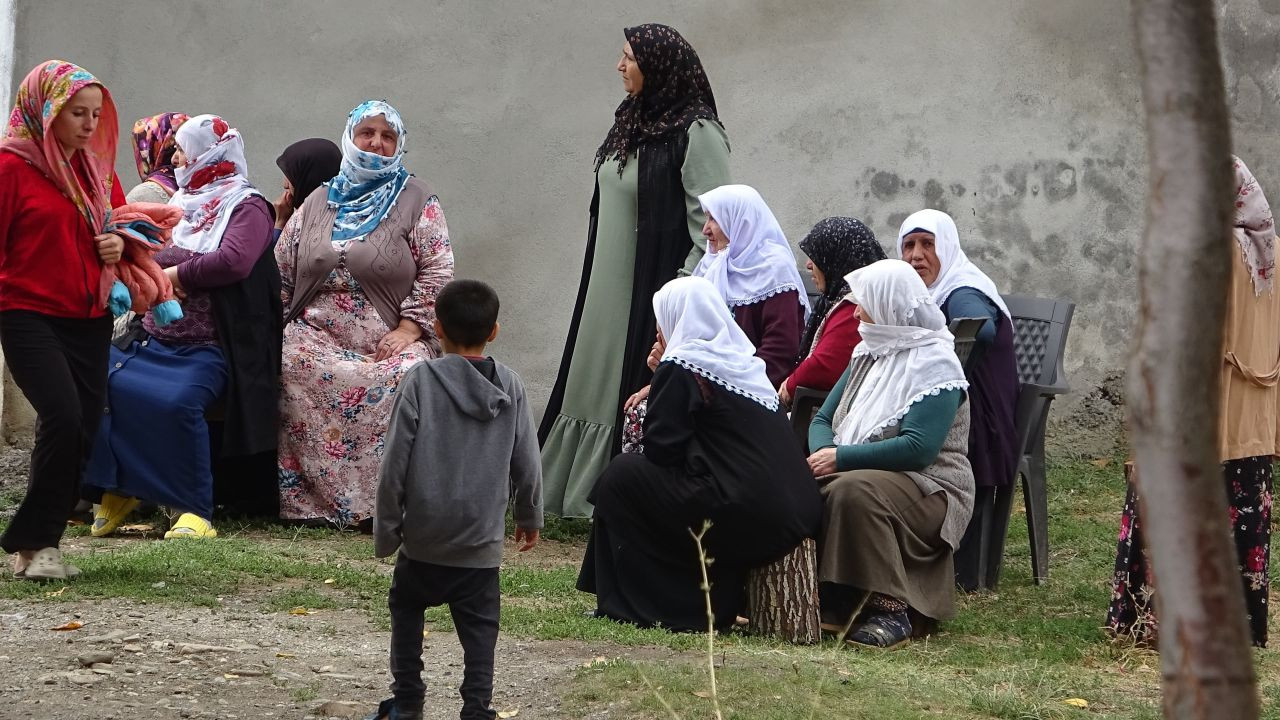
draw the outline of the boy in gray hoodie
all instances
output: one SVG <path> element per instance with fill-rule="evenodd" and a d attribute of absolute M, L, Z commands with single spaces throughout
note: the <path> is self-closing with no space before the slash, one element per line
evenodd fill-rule
<path fill-rule="evenodd" d="M 425 608 L 447 603 L 464 653 L 461 720 L 497 717 L 491 706 L 494 657 L 499 621 L 499 566 L 502 560 L 506 509 L 511 501 L 516 527 L 515 538 L 522 553 L 535 546 L 543 523 L 539 448 L 520 377 L 513 371 L 483 353 L 498 334 L 499 299 L 491 287 L 474 279 L 449 282 L 437 296 L 434 330 L 446 355 L 418 364 L 406 373 L 398 388 L 380 469 L 374 523 L 375 556 L 387 557 L 399 550 L 389 596 L 392 630 L 390 661 L 393 694 L 371 718 L 421 719 L 426 689 L 421 677 Z"/>

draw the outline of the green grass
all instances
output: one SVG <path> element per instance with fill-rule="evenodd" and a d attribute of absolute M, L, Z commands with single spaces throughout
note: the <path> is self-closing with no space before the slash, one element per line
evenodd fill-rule
<path fill-rule="evenodd" d="M 1094 718 L 1153 720 L 1159 717 L 1159 656 L 1108 642 L 1102 631 L 1124 488 L 1118 461 L 1102 467 L 1080 462 L 1050 468 L 1050 579 L 1041 587 L 1031 583 L 1024 514 L 1017 512 L 1011 524 L 1000 591 L 957 597 L 958 614 L 933 637 L 889 653 L 855 652 L 837 646 L 795 647 L 733 633 L 717 638 L 718 679 L 726 718 L 815 718 L 1063 720 Z M 390 580 L 389 563 L 372 559 L 371 538 L 356 533 L 221 519 L 216 541 L 91 540 L 83 528 L 73 529 L 71 558 L 87 572 L 84 578 L 60 587 L 0 579 L 0 598 L 57 603 L 120 597 L 163 603 L 219 607 L 227 596 L 255 597 L 263 613 L 284 613 L 297 606 L 311 609 L 360 608 L 380 627 L 387 629 L 386 595 Z M 585 617 L 594 599 L 575 590 L 577 568 L 570 553 L 563 565 L 513 562 L 501 572 L 503 633 L 525 639 L 584 642 L 584 654 L 609 658 L 579 669 L 562 686 L 565 718 L 608 712 L 610 718 L 670 718 L 658 695 L 684 719 L 711 717 L 706 671 L 705 636 L 641 629 Z M 1280 720 L 1280 661 L 1272 650 L 1256 653 L 1264 717 Z M 589 526 L 582 521 L 551 521 L 542 537 L 582 544 Z M 426 616 L 434 633 L 452 631 L 447 608 L 434 608 Z M 1087 710 L 1063 702 L 1074 697 L 1088 701 Z"/>

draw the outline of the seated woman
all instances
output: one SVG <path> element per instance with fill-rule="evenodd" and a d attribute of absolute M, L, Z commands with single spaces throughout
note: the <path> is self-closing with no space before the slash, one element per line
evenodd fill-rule
<path fill-rule="evenodd" d="M 399 380 L 414 363 L 439 355 L 439 344 L 432 331 L 435 296 L 453 276 L 453 255 L 440 202 L 425 182 L 411 176 L 402 163 L 407 135 L 399 112 L 383 101 L 367 101 L 350 112 L 342 138 L 341 174 L 315 189 L 290 220 L 274 249 L 281 273 L 286 319 L 284 335 L 279 464 L 280 516 L 286 519 L 327 522 L 343 527 L 372 521 L 382 445 Z"/>
<path fill-rule="evenodd" d="M 836 216 L 818 222 L 798 245 L 809 258 L 806 265 L 820 294 L 807 323 L 801 340 L 800 363 L 779 387 L 779 397 L 784 405 L 789 405 L 797 387 L 807 387 L 825 391 L 831 389 L 847 366 L 853 350 L 860 340 L 856 307 L 848 298 L 849 286 L 843 277 L 856 270 L 887 257 L 869 228 L 856 218 Z"/>
<path fill-rule="evenodd" d="M 177 133 L 176 178 L 179 189 L 171 203 L 183 210 L 183 219 L 173 231 L 173 243 L 155 255 L 183 302 L 183 318 L 160 328 L 150 311 L 111 349 L 107 403 L 86 474 L 86 484 L 105 491 L 91 530 L 95 538 L 112 533 L 142 499 L 183 512 L 165 538 L 201 538 L 217 536 L 212 526 L 213 486 L 209 433 L 204 414 L 221 398 L 225 404 L 221 454 L 250 454 L 274 448 L 276 432 L 276 382 L 279 365 L 280 311 L 278 272 L 270 252 L 272 208 L 248 180 L 242 136 L 219 116 L 199 115 L 185 122 Z"/>
<path fill-rule="evenodd" d="M 341 167 L 342 153 L 338 146 L 329 139 L 321 138 L 310 138 L 290 144 L 277 159 L 276 163 L 283 175 L 282 195 L 273 203 L 276 211 L 275 234 L 277 239 L 295 212 L 315 190 L 339 174 Z"/>
<path fill-rule="evenodd" d="M 966 374 L 972 384 L 970 402 L 972 419 L 968 450 L 976 485 L 974 517 L 994 511 L 997 493 L 1011 498 L 1018 453 L 1015 417 L 1019 385 L 1012 318 L 993 281 L 970 261 L 959 244 L 957 227 L 951 217 L 939 211 L 926 209 L 906 217 L 898 236 L 898 256 L 911 264 L 929 289 L 935 304 L 942 310 L 948 322 L 956 318 L 985 318 L 967 363 Z M 980 566 L 981 523 L 975 522 L 956 553 L 957 583 L 968 592 L 987 585 Z"/>
<path fill-rule="evenodd" d="M 136 120 L 132 130 L 135 161 L 141 182 L 126 194 L 127 203 L 145 202 L 166 203 L 178 191 L 173 156 L 177 150 L 176 137 L 177 130 L 190 118 L 184 113 L 164 113 Z"/>
<path fill-rule="evenodd" d="M 743 605 L 747 570 L 779 558 L 818 530 L 821 500 L 764 371 L 764 364 L 733 319 L 718 292 L 705 279 L 689 277 L 670 281 L 653 298 L 659 334 L 668 340 L 653 379 L 643 453 L 615 456 L 599 478 L 590 497 L 596 511 L 577 588 L 597 595 L 597 614 L 615 620 L 682 631 L 706 630 L 707 617 L 697 550 L 690 534 L 712 523 L 702 543 L 714 562 L 708 568 L 716 627 L 729 626 Z"/>
<path fill-rule="evenodd" d="M 810 447 L 819 448 L 808 459 L 824 498 L 823 533 L 819 543 L 819 579 L 823 627 L 840 632 L 847 628 L 849 642 L 889 648 L 910 639 L 913 630 L 908 608 L 936 621 L 952 616 L 954 588 L 952 558 L 972 512 L 973 474 L 965 453 L 970 421 L 965 395 L 967 384 L 942 314 L 913 268 L 898 260 L 881 260 L 847 277 L 860 316 L 862 338 L 849 365 L 810 427 Z M 853 616 L 863 594 L 869 595 L 861 613 Z"/>

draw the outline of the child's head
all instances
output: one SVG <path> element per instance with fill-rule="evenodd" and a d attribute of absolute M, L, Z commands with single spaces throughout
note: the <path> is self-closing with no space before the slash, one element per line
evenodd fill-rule
<path fill-rule="evenodd" d="M 499 298 L 493 288 L 481 281 L 465 279 L 457 279 L 446 284 L 436 297 L 436 313 L 435 330 L 446 352 L 481 351 L 496 338 L 498 331 Z"/>

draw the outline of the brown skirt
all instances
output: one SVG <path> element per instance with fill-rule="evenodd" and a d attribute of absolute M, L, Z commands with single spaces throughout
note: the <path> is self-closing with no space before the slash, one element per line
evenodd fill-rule
<path fill-rule="evenodd" d="M 947 619 L 954 614 L 954 573 L 951 547 L 939 536 L 948 501 L 942 491 L 925 496 L 914 481 L 904 473 L 870 470 L 857 470 L 833 475 L 820 490 L 824 500 L 823 521 L 819 553 L 819 581 L 847 586 L 892 597 L 906 602 L 919 613 L 935 620 Z"/>

